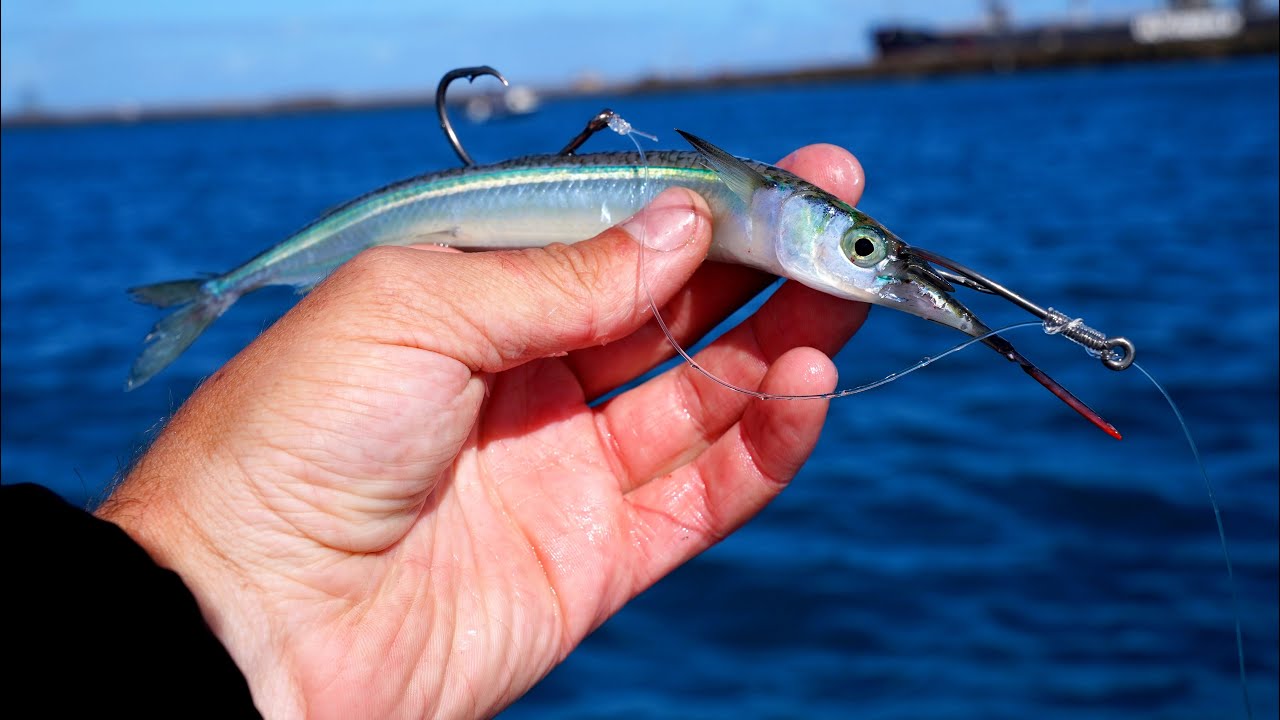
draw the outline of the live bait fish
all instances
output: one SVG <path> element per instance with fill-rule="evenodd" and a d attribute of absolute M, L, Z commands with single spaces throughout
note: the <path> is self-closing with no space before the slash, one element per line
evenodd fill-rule
<path fill-rule="evenodd" d="M 797 281 L 830 295 L 894 308 L 980 338 L 992 331 L 950 293 L 955 289 L 924 257 L 872 218 L 821 189 L 778 167 L 734 157 L 698 137 L 681 133 L 697 151 L 530 156 L 496 164 L 445 170 L 394 183 L 337 207 L 268 250 L 222 275 L 131 288 L 135 300 L 157 306 L 178 308 L 153 328 L 127 379 L 126 390 L 140 386 L 173 361 L 214 320 L 244 294 L 271 284 L 309 288 L 362 250 L 379 245 L 437 244 L 465 250 L 530 248 L 590 238 L 638 211 L 661 190 L 680 185 L 704 196 L 713 214 L 714 236 L 708 259 L 744 265 Z M 1120 438 L 1114 427 L 1031 363 L 1002 338 L 992 334 L 981 341 L 1003 355 L 1108 434 Z"/>

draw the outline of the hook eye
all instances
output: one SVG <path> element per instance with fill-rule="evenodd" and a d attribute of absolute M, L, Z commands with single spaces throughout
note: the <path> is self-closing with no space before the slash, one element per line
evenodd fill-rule
<path fill-rule="evenodd" d="M 1124 370 L 1131 366 L 1135 358 L 1136 348 L 1131 341 L 1123 337 L 1114 337 L 1106 340 L 1105 344 L 1108 352 L 1103 354 L 1102 361 L 1107 368 L 1117 371 Z"/>

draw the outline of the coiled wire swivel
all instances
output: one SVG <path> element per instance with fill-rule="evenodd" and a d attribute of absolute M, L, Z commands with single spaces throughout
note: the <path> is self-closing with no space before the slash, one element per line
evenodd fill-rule
<path fill-rule="evenodd" d="M 1052 308 L 1048 308 L 1042 320 L 1046 334 L 1060 334 L 1083 347 L 1092 355 L 1099 358 L 1107 368 L 1114 370 L 1123 370 L 1129 367 L 1134 360 L 1135 350 L 1132 342 L 1123 337 L 1109 338 L 1103 333 L 1083 323 L 1082 318 L 1073 318 Z"/>

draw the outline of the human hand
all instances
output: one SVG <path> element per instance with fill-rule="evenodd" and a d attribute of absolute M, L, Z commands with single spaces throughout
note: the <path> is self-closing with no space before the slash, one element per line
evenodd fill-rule
<path fill-rule="evenodd" d="M 744 268 L 702 263 L 711 238 L 709 209 L 695 193 L 670 190 L 625 225 L 571 246 L 470 255 L 405 248 L 375 248 L 344 265 L 192 394 L 99 514 L 123 527 L 162 564 L 179 572 L 249 681 L 257 705 L 267 716 L 400 717 L 492 715 L 521 696 L 621 605 L 679 565 L 732 532 L 780 492 L 812 450 L 825 416 L 827 401 L 761 401 L 721 388 L 684 364 L 595 407 L 588 404 L 670 356 L 667 340 L 648 316 L 648 299 L 636 283 L 638 235 L 651 247 L 666 238 L 675 249 L 645 254 L 650 289 L 678 338 L 696 338 L 770 280 Z M 867 306 L 837 300 L 788 282 L 755 315 L 700 353 L 699 364 L 736 385 L 779 394 L 812 394 L 833 390 L 836 372 L 828 357 L 861 325 Z M 830 146 L 810 146 L 781 164 L 854 204 L 861 194 L 863 172 L 851 155 Z"/>

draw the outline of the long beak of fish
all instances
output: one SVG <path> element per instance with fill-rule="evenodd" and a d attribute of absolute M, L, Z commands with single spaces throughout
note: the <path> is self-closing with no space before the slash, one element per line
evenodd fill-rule
<path fill-rule="evenodd" d="M 973 337 L 982 337 L 981 342 L 1020 367 L 1025 372 L 1075 411 L 1112 437 L 1120 440 L 1122 435 L 1096 412 L 1032 363 L 1001 336 L 987 334 L 992 331 L 951 294 L 956 288 L 910 247 L 904 246 L 898 256 L 905 264 L 902 273 L 903 281 L 911 285 L 911 293 L 898 292 L 899 300 L 907 299 L 913 306 L 910 311 L 926 319 L 958 329 Z"/>

